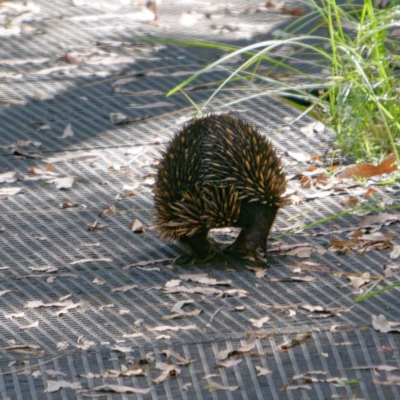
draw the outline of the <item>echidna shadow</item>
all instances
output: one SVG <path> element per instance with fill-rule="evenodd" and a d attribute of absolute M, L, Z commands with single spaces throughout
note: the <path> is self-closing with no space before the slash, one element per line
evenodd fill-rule
<path fill-rule="evenodd" d="M 155 226 L 160 232 L 161 239 L 167 238 L 178 241 L 190 249 L 191 253 L 178 258 L 175 262 L 181 264 L 192 262 L 204 262 L 213 257 L 212 245 L 208 237 L 209 230 L 218 227 L 240 227 L 241 231 L 233 244 L 228 247 L 230 251 L 245 253 L 259 261 L 266 261 L 265 254 L 269 233 L 279 208 L 285 205 L 287 200 L 283 195 L 286 189 L 286 177 L 282 170 L 280 160 L 270 142 L 251 124 L 227 114 L 211 115 L 193 120 L 176 133 L 163 151 L 160 159 L 154 191 L 155 199 Z"/>

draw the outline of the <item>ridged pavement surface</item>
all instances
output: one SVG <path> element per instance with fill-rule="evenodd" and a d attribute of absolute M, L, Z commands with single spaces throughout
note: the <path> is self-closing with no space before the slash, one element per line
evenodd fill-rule
<path fill-rule="evenodd" d="M 395 264 L 389 250 L 342 254 L 320 250 L 329 248 L 332 234 L 346 240 L 346 229 L 357 225 L 363 215 L 345 216 L 296 234 L 278 238 L 281 245 L 309 244 L 314 250 L 309 259 L 278 252 L 270 253 L 267 277 L 258 279 L 246 266 L 252 263 L 222 254 L 206 265 L 171 266 L 172 259 L 185 251 L 175 243 L 161 242 L 151 227 L 153 170 L 161 147 L 195 112 L 190 102 L 181 93 L 165 98 L 167 91 L 225 53 L 216 50 L 136 40 L 140 37 L 200 40 L 243 46 L 261 39 L 270 39 L 294 19 L 291 15 L 265 8 L 262 1 L 197 2 L 165 0 L 158 8 L 158 23 L 149 9 L 132 1 L 59 1 L 7 2 L 0 4 L 0 182 L 0 373 L 0 399 L 105 399 L 400 399 L 398 385 L 381 383 L 400 372 L 370 369 L 380 364 L 400 368 L 399 337 L 397 333 L 379 333 L 371 325 L 371 315 L 383 314 L 390 321 L 399 321 L 399 291 L 395 289 L 356 305 L 353 300 L 358 294 L 346 277 L 350 274 L 381 276 L 384 264 Z M 303 128 L 314 121 L 304 116 L 292 124 L 287 123 L 300 112 L 271 96 L 251 97 L 258 91 L 249 82 L 229 84 L 209 105 L 207 112 L 229 111 L 254 123 L 275 145 L 289 176 L 306 170 L 310 164 L 295 161 L 288 151 L 323 157 L 331 151 L 332 137 L 327 130 L 306 135 Z M 279 213 L 272 239 L 299 220 L 290 218 L 304 212 L 307 224 L 347 210 L 341 203 L 353 193 L 345 189 L 324 198 L 311 197 L 320 190 L 302 188 L 295 179 L 288 185 L 305 201 L 287 207 Z M 226 78 L 240 60 L 224 69 L 217 67 L 190 84 L 193 89 L 186 92 L 195 103 L 202 105 L 215 87 L 208 84 Z M 212 286 L 181 279 L 180 287 L 199 288 L 197 293 L 175 293 L 164 285 L 184 274 L 204 274 L 226 284 Z M 155 361 L 178 361 L 173 357 L 167 358 L 165 350 L 175 352 L 190 361 L 179 366 L 181 373 L 157 384 L 153 382 L 160 374 Z M 243 360 L 234 367 L 217 367 L 219 351 L 239 349 L 253 334 L 257 335 L 253 349 L 235 358 Z M 304 271 L 311 281 L 292 281 L 294 264 L 304 261 L 316 262 L 321 269 Z M 396 206 L 398 185 L 387 188 L 375 187 L 374 199 Z M 325 73 L 303 54 L 295 56 L 292 64 L 316 75 Z M 200 310 L 183 318 L 167 319 L 174 304 L 186 299 L 185 312 Z M 317 383 L 292 378 L 310 371 L 320 371 Z M 398 244 L 399 222 L 380 230 L 394 233 L 391 243 Z M 145 225 L 144 233 L 133 233 L 129 225 L 137 218 Z M 138 389 L 149 389 L 148 393 L 115 393 L 122 386 Z M 235 388 L 231 391 L 206 388 L 212 382 Z M 233 240 L 230 231 L 216 232 L 219 241 Z M 321 306 L 327 313 L 309 312 L 303 305 Z M 123 371 L 142 367 L 144 375 L 130 376 Z M 249 96 L 247 100 L 223 109 L 223 104 Z M 270 319 L 258 328 L 252 322 L 268 315 Z M 115 213 L 102 213 L 111 205 L 115 205 Z M 71 188 L 57 189 L 72 179 Z M 399 280 L 396 273 L 383 284 Z M 260 367 L 271 371 L 257 377 Z M 289 341 L 290 350 L 280 345 Z M 125 119 L 131 123 L 115 123 Z"/>

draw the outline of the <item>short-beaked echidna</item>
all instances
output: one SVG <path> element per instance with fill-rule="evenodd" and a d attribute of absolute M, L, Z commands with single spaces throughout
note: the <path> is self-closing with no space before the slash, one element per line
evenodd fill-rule
<path fill-rule="evenodd" d="M 264 259 L 268 236 L 278 210 L 287 200 L 282 196 L 286 188 L 286 179 L 281 167 L 281 162 L 269 141 L 250 124 L 227 114 L 211 115 L 193 120 L 176 133 L 167 145 L 159 163 L 154 191 L 156 216 L 155 226 L 161 233 L 161 239 L 168 238 L 179 241 L 191 250 L 191 254 L 177 259 L 178 263 L 206 261 L 213 256 L 211 243 L 208 239 L 209 229 L 220 227 L 240 227 L 241 231 L 234 243 L 230 246 L 230 250 L 249 254 L 258 259 Z"/>

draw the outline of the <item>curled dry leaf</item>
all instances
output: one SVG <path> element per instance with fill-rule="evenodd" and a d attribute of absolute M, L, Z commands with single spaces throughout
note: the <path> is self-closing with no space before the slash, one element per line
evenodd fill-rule
<path fill-rule="evenodd" d="M 386 277 L 390 277 L 394 275 L 394 273 L 398 272 L 397 270 L 400 268 L 399 265 L 395 264 L 384 264 L 383 267 L 383 275 Z"/>
<path fill-rule="evenodd" d="M 356 289 L 358 289 L 360 288 L 367 283 L 368 283 L 371 281 L 369 273 L 366 273 L 362 274 L 362 277 L 348 276 L 348 278 L 351 282 L 352 286 Z"/>
<path fill-rule="evenodd" d="M 116 215 L 117 211 L 115 204 L 111 204 L 110 206 L 100 212 L 99 212 L 98 216 L 101 217 L 108 215 L 113 216 L 111 215 Z"/>
<path fill-rule="evenodd" d="M 169 320 L 173 319 L 186 317 L 195 316 L 199 315 L 202 311 L 199 309 L 194 309 L 196 310 L 185 312 L 186 311 L 181 311 L 178 313 L 174 313 L 166 315 L 160 318 L 162 320 Z"/>
<path fill-rule="evenodd" d="M 219 352 L 217 356 L 217 359 L 222 361 L 233 355 L 242 354 L 250 352 L 255 346 L 256 342 L 257 339 L 255 334 L 253 333 L 252 333 L 246 343 L 246 344 L 239 348 L 235 350 L 224 350 Z"/>
<path fill-rule="evenodd" d="M 400 219 L 400 214 L 392 213 L 394 214 L 388 213 L 381 213 L 373 215 L 368 215 L 359 221 L 358 226 L 361 227 L 372 227 L 376 225 L 378 225 L 379 228 L 383 226 L 383 225 L 387 226 L 394 222 L 399 221 Z"/>
<path fill-rule="evenodd" d="M 176 365 L 171 363 L 161 362 L 157 361 L 155 367 L 157 369 L 162 371 L 160 375 L 156 378 L 152 380 L 152 383 L 157 384 L 158 384 L 167 380 L 171 377 L 179 376 L 181 371 L 179 367 Z"/>
<path fill-rule="evenodd" d="M 305 247 L 298 247 L 288 251 L 284 254 L 291 256 L 296 256 L 300 258 L 310 258 L 311 254 L 314 250 L 313 247 L 307 246 Z"/>
<path fill-rule="evenodd" d="M 181 300 L 174 304 L 174 305 L 171 310 L 171 313 L 180 313 L 182 310 L 183 312 L 182 307 L 187 304 L 191 304 L 194 303 L 194 300 Z"/>
<path fill-rule="evenodd" d="M 388 321 L 384 315 L 380 314 L 378 315 L 372 315 L 372 324 L 375 330 L 376 330 L 383 333 L 394 332 L 400 332 L 400 330 L 399 329 L 395 329 L 395 326 L 400 325 L 400 322 L 396 322 Z"/>
<path fill-rule="evenodd" d="M 166 349 L 162 351 L 162 355 L 163 354 L 168 358 L 174 357 L 178 362 L 177 364 L 180 365 L 187 365 L 191 363 L 193 361 L 188 358 L 183 356 L 181 356 L 176 352 Z"/>
<path fill-rule="evenodd" d="M 276 347 L 276 351 L 279 352 L 285 352 L 292 348 L 301 344 L 311 337 L 311 335 L 307 333 L 303 333 L 305 334 L 300 334 L 295 338 L 291 340 L 282 343 Z"/>
<path fill-rule="evenodd" d="M 91 225 L 87 225 L 87 230 L 90 231 L 99 231 L 107 229 L 110 226 L 106 225 L 98 225 L 98 220 L 97 220 Z"/>
<path fill-rule="evenodd" d="M 186 383 L 182 385 L 182 390 L 187 391 L 188 391 L 190 386 L 192 386 L 192 384 L 190 383 Z"/>
<path fill-rule="evenodd" d="M 390 258 L 393 259 L 398 259 L 396 258 L 400 257 L 400 245 L 394 245 L 392 250 L 390 254 Z"/>
<path fill-rule="evenodd" d="M 142 223 L 142 222 L 137 219 L 134 219 L 130 224 L 130 228 L 132 232 L 139 233 L 143 233 L 144 231 L 144 227 Z"/>

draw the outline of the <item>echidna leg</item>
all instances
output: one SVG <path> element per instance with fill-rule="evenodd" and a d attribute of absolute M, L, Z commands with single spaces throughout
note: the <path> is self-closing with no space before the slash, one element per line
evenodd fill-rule
<path fill-rule="evenodd" d="M 209 229 L 204 229 L 199 232 L 191 236 L 184 235 L 180 237 L 179 242 L 191 251 L 190 254 L 179 257 L 175 260 L 175 264 L 198 263 L 206 262 L 212 258 L 215 254 L 212 250 L 212 245 L 208 238 L 208 233 Z"/>
<path fill-rule="evenodd" d="M 253 224 L 249 227 L 242 227 L 240 233 L 234 243 L 227 248 L 228 251 L 244 253 L 253 257 L 258 261 L 266 262 L 266 250 L 268 238 L 273 222 L 274 222 L 277 210 L 271 210 L 267 213 L 263 213 L 262 215 L 258 215 Z"/>

